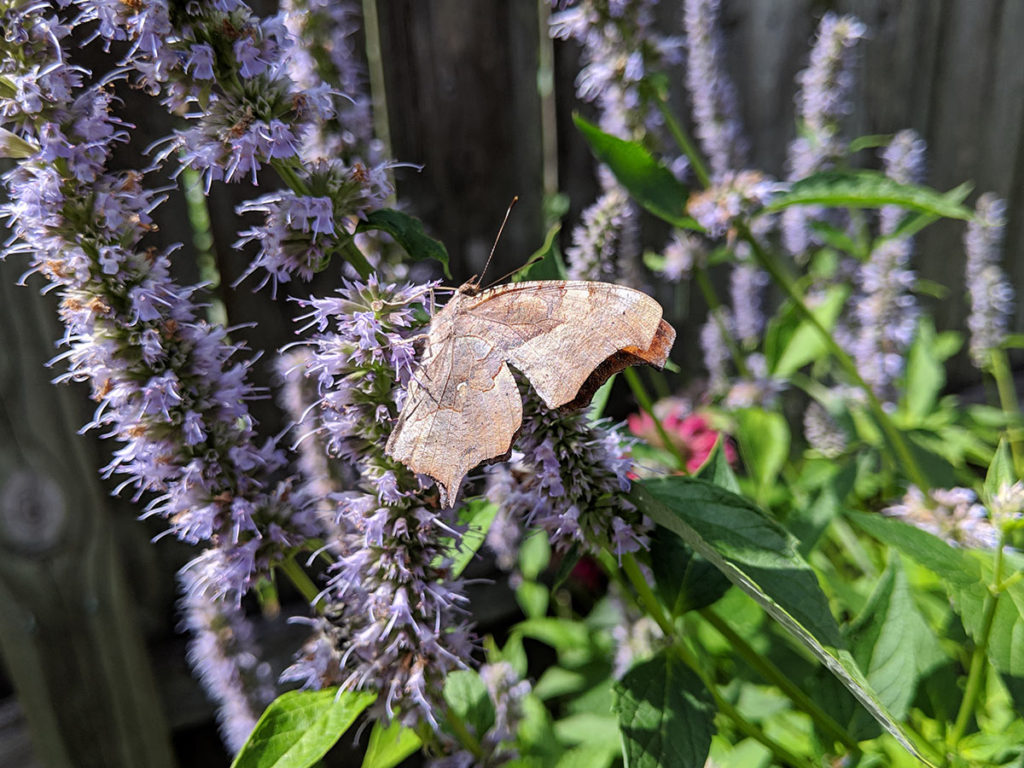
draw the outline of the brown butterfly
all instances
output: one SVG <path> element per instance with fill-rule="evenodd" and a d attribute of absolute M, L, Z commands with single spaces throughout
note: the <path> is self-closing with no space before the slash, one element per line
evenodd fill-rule
<path fill-rule="evenodd" d="M 473 279 L 458 289 L 449 302 L 433 316 L 417 371 L 408 388 L 406 400 L 386 447 L 387 454 L 416 472 L 428 475 L 438 483 L 442 506 L 453 506 L 463 479 L 478 464 L 506 459 L 522 423 L 522 399 L 509 365 L 522 373 L 549 408 L 576 408 L 586 406 L 599 386 L 615 373 L 631 365 L 645 363 L 662 368 L 676 336 L 674 329 L 662 319 L 662 307 L 641 291 L 608 283 L 580 281 L 540 281 L 513 283 L 481 291 Z"/>

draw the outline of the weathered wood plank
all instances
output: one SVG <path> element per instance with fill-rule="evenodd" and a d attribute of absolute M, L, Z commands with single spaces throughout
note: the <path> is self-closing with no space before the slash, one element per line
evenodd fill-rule
<path fill-rule="evenodd" d="M 422 172 L 399 168 L 396 174 L 399 196 L 449 248 L 454 282 L 461 282 L 482 268 L 506 207 L 514 194 L 520 197 L 488 276 L 493 279 L 521 264 L 542 239 L 542 156 L 536 74 L 538 25 L 536 4 L 519 2 L 468 6 L 459 0 L 385 0 L 377 3 L 380 22 L 382 57 L 394 156 L 400 161 L 422 164 Z"/>
<path fill-rule="evenodd" d="M 95 459 L 86 455 L 86 443 L 75 431 L 78 411 L 68 400 L 83 394 L 52 386 L 43 362 L 53 355 L 52 340 L 57 334 L 52 298 L 42 299 L 32 288 L 16 287 L 19 264 L 0 264 L 0 334 L 6 341 L 0 352 L 0 417 L 6 437 L 0 444 L 0 646 L 31 730 L 38 759 L 50 768 L 173 766 L 167 731 L 117 551 L 104 495 L 97 481 Z"/>

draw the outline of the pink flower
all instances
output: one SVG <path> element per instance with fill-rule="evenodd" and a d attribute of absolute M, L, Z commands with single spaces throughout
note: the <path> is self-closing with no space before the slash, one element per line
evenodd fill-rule
<path fill-rule="evenodd" d="M 680 451 L 685 459 L 687 472 L 695 473 L 709 457 L 719 437 L 719 432 L 713 428 L 705 415 L 694 413 L 688 400 L 681 398 L 669 397 L 655 404 L 654 411 L 672 442 Z M 650 414 L 643 412 L 628 416 L 627 422 L 630 432 L 655 447 L 666 448 Z M 733 464 L 737 458 L 734 446 L 727 440 L 723 444 L 727 460 Z"/>

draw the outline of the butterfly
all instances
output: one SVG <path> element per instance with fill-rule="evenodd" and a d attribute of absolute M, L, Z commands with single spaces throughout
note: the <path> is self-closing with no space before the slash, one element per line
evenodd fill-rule
<path fill-rule="evenodd" d="M 662 368 L 675 338 L 675 331 L 663 318 L 659 303 L 640 291 L 609 283 L 582 281 L 527 281 L 481 290 L 474 279 L 459 288 L 448 303 L 434 314 L 417 369 L 409 385 L 405 401 L 386 446 L 386 453 L 415 472 L 430 476 L 437 482 L 442 507 L 452 507 L 466 474 L 482 462 L 492 463 L 507 458 L 522 424 L 523 400 L 510 366 L 523 374 L 549 409 L 583 408 L 609 376 L 633 364 L 648 364 Z"/>

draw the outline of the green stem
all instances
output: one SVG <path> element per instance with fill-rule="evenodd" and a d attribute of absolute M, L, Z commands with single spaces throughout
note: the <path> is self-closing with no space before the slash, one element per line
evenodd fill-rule
<path fill-rule="evenodd" d="M 371 266 L 357 246 L 351 236 L 342 247 L 347 263 L 350 264 L 363 279 L 367 279 L 373 271 Z"/>
<path fill-rule="evenodd" d="M 700 154 L 670 108 L 662 94 L 654 93 L 654 101 L 665 122 L 666 126 L 681 150 L 689 160 L 694 173 L 701 186 L 705 188 L 710 187 L 711 179 L 706 166 Z"/>
<path fill-rule="evenodd" d="M 322 611 L 322 604 L 323 600 L 315 584 L 296 561 L 294 555 L 290 555 L 282 561 L 277 566 L 299 591 L 303 596 L 318 612 Z"/>
<path fill-rule="evenodd" d="M 289 164 L 279 159 L 271 160 L 271 165 L 288 187 L 294 192 L 298 194 L 305 195 L 309 195 L 309 189 L 305 180 L 301 178 L 293 167 Z"/>
<path fill-rule="evenodd" d="M 712 319 L 718 327 L 720 334 L 728 349 L 738 372 L 745 378 L 751 378 L 750 373 L 743 356 L 725 325 L 720 312 L 718 311 L 722 304 L 708 276 L 706 268 L 697 266 L 694 270 L 697 283 L 708 305 Z"/>
<path fill-rule="evenodd" d="M 644 577 L 634 556 L 630 553 L 626 553 L 622 558 L 622 566 L 632 585 L 636 591 L 641 604 L 655 621 L 661 629 L 666 638 L 671 638 L 675 639 L 676 631 L 674 626 L 665 613 L 660 603 L 654 594 L 648 582 Z"/>
<path fill-rule="evenodd" d="M 983 604 L 981 629 L 975 644 L 972 654 L 965 692 L 952 731 L 948 734 L 947 743 L 951 749 L 955 749 L 964 735 L 968 724 L 974 712 L 984 678 L 987 664 L 987 650 L 1000 593 L 1003 552 L 1007 536 L 1005 530 L 1001 535 L 995 554 L 994 562 L 993 577 Z"/>
<path fill-rule="evenodd" d="M 652 418 L 657 432 L 666 450 L 670 452 L 676 460 L 680 470 L 686 471 L 686 460 L 677 444 L 671 439 L 660 420 L 653 411 L 653 404 L 643 384 L 637 371 L 631 367 L 626 367 L 623 372 L 625 378 L 642 410 Z"/>
<path fill-rule="evenodd" d="M 478 738 L 471 733 L 463 720 L 449 709 L 446 709 L 445 716 L 445 721 L 452 733 L 456 736 L 459 741 L 478 761 L 482 762 L 486 756 Z"/>
<path fill-rule="evenodd" d="M 1005 349 L 995 349 L 990 354 L 991 372 L 995 380 L 1002 410 L 1016 422 L 1020 414 L 1019 404 L 1011 371 Z M 1018 477 L 1024 475 L 1024 452 L 1020 443 L 1020 431 L 1015 428 L 1008 431 L 1009 441 L 1015 470 Z"/>
<path fill-rule="evenodd" d="M 768 659 L 759 654 L 715 612 L 710 608 L 704 608 L 698 612 L 726 639 L 732 649 L 766 680 L 778 686 L 789 698 L 818 724 L 822 731 L 831 735 L 833 739 L 841 743 L 853 752 L 859 752 L 859 747 L 855 739 Z"/>
<path fill-rule="evenodd" d="M 737 225 L 741 238 L 749 244 L 757 262 L 767 271 L 776 284 L 780 286 L 798 311 L 820 335 L 828 350 L 846 374 L 866 395 L 871 412 L 887 437 L 910 481 L 924 492 L 930 485 L 914 458 L 904 437 L 892 422 L 874 391 L 862 378 L 855 362 L 835 340 L 832 335 L 804 302 L 792 279 L 764 250 L 745 225 Z"/>

